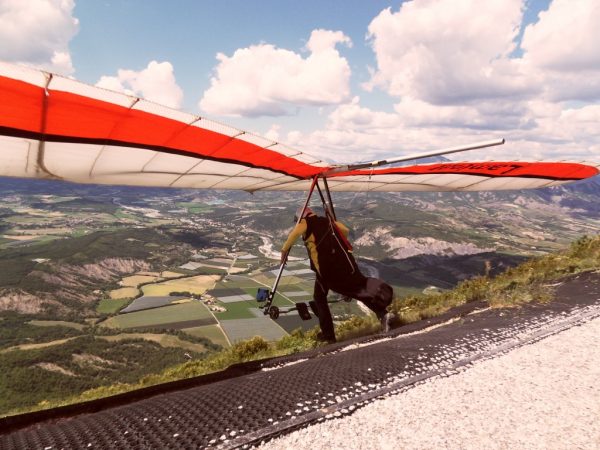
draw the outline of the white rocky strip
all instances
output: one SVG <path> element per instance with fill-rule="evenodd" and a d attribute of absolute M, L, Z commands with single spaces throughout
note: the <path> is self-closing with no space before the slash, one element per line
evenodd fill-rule
<path fill-rule="evenodd" d="M 532 344 L 521 347 L 494 359 L 481 361 L 453 376 L 433 378 L 413 388 L 374 402 L 343 418 L 324 421 L 264 444 L 262 449 L 430 449 L 434 448 L 463 449 L 600 449 L 600 317 Z"/>

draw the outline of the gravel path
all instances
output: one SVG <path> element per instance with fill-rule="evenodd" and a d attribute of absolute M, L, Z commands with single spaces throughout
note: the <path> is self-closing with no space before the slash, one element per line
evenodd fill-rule
<path fill-rule="evenodd" d="M 451 377 L 432 379 L 407 391 L 371 403 L 349 416 L 320 423 L 264 444 L 261 449 L 430 449 L 434 448 L 471 449 L 600 449 L 600 318 L 527 346 L 490 360 L 480 362 Z"/>

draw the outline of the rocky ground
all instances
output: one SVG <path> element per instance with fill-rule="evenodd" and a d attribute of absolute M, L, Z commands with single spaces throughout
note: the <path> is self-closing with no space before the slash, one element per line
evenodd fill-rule
<path fill-rule="evenodd" d="M 525 346 L 497 358 L 479 363 L 459 374 L 451 377 L 433 379 L 408 391 L 377 401 L 342 419 L 332 420 L 303 429 L 263 445 L 262 449 L 396 449 L 441 449 L 505 449 L 509 448 L 534 449 L 600 449 L 600 391 L 597 384 L 600 379 L 600 318 L 588 323 L 575 327 L 534 344 Z"/>

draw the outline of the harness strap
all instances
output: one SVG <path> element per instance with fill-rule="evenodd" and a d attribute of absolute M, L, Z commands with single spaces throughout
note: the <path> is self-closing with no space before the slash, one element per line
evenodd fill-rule
<path fill-rule="evenodd" d="M 342 242 L 347 251 L 352 251 L 353 247 L 345 236 L 343 232 L 340 230 L 330 212 L 327 208 L 326 210 L 326 214 L 332 227 L 334 231 L 337 236 Z"/>

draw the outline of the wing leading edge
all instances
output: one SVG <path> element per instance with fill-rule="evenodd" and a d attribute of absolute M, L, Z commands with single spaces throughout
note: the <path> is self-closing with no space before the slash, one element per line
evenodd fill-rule
<path fill-rule="evenodd" d="M 268 190 L 304 190 L 308 188 L 310 178 L 337 168 L 314 157 L 261 137 L 200 117 L 180 112 L 134 97 L 91 86 L 38 70 L 0 63 L 0 176 L 33 177 L 87 183 L 211 189 Z M 551 186 L 598 175 L 598 165 L 561 162 L 480 162 L 432 164 L 382 169 L 353 170 L 329 175 L 331 189 L 337 191 L 437 191 L 519 189 Z"/>

